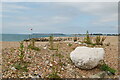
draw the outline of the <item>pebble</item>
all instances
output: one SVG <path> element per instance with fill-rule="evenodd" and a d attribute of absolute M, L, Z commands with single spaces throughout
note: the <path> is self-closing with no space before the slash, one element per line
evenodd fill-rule
<path fill-rule="evenodd" d="M 52 66 L 54 65 L 50 63 L 51 68 Z"/>
<path fill-rule="evenodd" d="M 69 63 L 68 66 L 70 65 Z"/>
<path fill-rule="evenodd" d="M 33 75 L 29 74 L 29 77 L 32 78 L 32 76 Z"/>
<path fill-rule="evenodd" d="M 47 47 L 43 47 L 43 49 L 47 49 Z"/>
<path fill-rule="evenodd" d="M 79 42 L 74 42 L 76 44 Z"/>
<path fill-rule="evenodd" d="M 85 76 L 82 76 L 82 78 L 85 78 Z"/>
<path fill-rule="evenodd" d="M 64 70 L 64 68 L 61 68 L 61 70 Z"/>
<path fill-rule="evenodd" d="M 55 64 L 58 64 L 56 63 L 58 62 L 54 61 Z"/>
<path fill-rule="evenodd" d="M 82 44 L 80 41 L 78 44 Z"/>
<path fill-rule="evenodd" d="M 48 65 L 49 63 L 49 61 L 47 59 L 45 62 L 45 65 Z"/>
<path fill-rule="evenodd" d="M 111 72 L 107 71 L 107 73 L 109 76 L 113 75 Z"/>
<path fill-rule="evenodd" d="M 73 71 L 73 69 L 71 68 L 69 68 L 69 71 Z"/>
<path fill-rule="evenodd" d="M 83 45 L 87 46 L 86 42 L 85 44 L 84 42 Z"/>
<path fill-rule="evenodd" d="M 32 74 L 30 75 L 24 75 L 24 76 L 19 73 L 17 76 L 20 78 L 20 76 L 22 76 L 21 78 L 29 78 L 27 77 L 36 78 L 40 78 L 42 75 L 43 79 L 46 75 L 45 70 L 50 73 L 52 72 L 52 68 L 49 66 L 54 66 L 54 63 L 56 64 L 59 62 L 55 62 L 55 60 L 53 64 L 49 62 L 51 61 L 49 60 L 51 57 L 52 53 L 55 53 L 54 49 L 53 51 L 52 51 L 46 48 L 49 48 L 44 45 L 40 47 L 44 48 L 42 49 L 47 49 L 43 52 L 39 52 L 33 51 L 35 52 L 31 51 L 33 50 L 26 52 L 31 54 L 27 54 L 24 56 L 29 56 L 29 55 L 33 58 L 28 59 L 30 58 L 25 59 L 28 61 L 30 60 L 31 64 L 29 64 L 29 68 L 30 68 L 28 72 L 26 73 L 21 73 L 24 74 Z M 75 73 L 76 75 L 72 75 L 71 72 L 73 72 L 73 74 L 74 74 L 73 70 L 75 69 L 75 72 L 79 69 L 76 69 L 76 66 L 74 66 L 70 63 L 68 62 L 70 62 L 68 58 L 66 58 L 67 57 L 66 54 L 62 61 L 66 63 L 66 66 L 65 66 L 61 68 L 59 67 L 62 71 L 63 73 L 60 74 L 61 77 L 65 77 L 70 76 L 71 78 L 75 76 L 77 77 L 75 78 L 81 78 L 79 77 L 85 78 L 91 75 L 81 76 L 83 75 L 79 76 L 81 75 L 79 75 L 80 73 Z M 6 56 L 5 54 L 6 59 L 3 59 L 7 61 L 4 62 L 8 65 L 6 65 L 7 67 L 5 68 L 10 68 L 10 70 L 8 69 L 10 71 L 5 70 L 5 72 L 3 69 L 3 76 L 1 76 L 5 78 L 6 76 L 7 78 L 16 77 L 16 74 L 17 72 L 18 71 L 19 70 L 15 69 L 15 67 L 11 67 L 11 64 L 13 64 L 14 60 L 11 58 L 15 58 L 17 62 L 18 57 L 19 58 L 14 52 L 13 55 L 10 55 L 9 50 L 8 52 L 9 54 Z M 65 43 L 63 47 L 61 47 L 60 53 L 65 53 L 65 54 L 69 52 L 66 52 L 66 46 L 70 44 Z M 74 47 L 74 43 L 75 42 L 71 43 Z M 77 44 L 81 44 L 79 41 Z M 108 62 L 108 60 L 105 60 L 105 62 Z M 111 75 L 111 73 L 108 73 L 108 75 Z M 16 50 L 18 54 L 19 51 Z M 56 59 L 56 58 L 58 59 L 57 57 L 53 57 Z M 7 59 L 10 58 L 12 59 L 6 60 Z M 12 72 L 16 72 L 15 74 Z M 33 72 L 33 74 L 31 73 L 29 72 Z M 83 73 L 85 72 L 80 72 L 82 73 L 81 74 Z M 13 56 L 14 54 L 16 56 Z M 47 64 L 46 65 L 46 66 L 43 65 Z M 40 71 L 41 73 L 41 74 L 39 73 Z M 86 45 L 88 44 L 83 44 Z M 68 51 L 70 52 L 69 49 Z M 65 48 L 65 52 L 64 50 Z M 16 71 L 14 70 L 17 70 L 17 71 Z M 93 73 L 92 71 L 91 73 Z M 64 59 L 65 57 L 65 60 Z M 64 73 L 65 72 L 67 73 Z M 84 75 L 86 74 L 83 74 Z"/>
<path fill-rule="evenodd" d="M 16 70 L 13 66 L 11 69 L 12 70 Z"/>
<path fill-rule="evenodd" d="M 36 76 L 31 77 L 33 78 L 40 78 L 38 75 Z"/>

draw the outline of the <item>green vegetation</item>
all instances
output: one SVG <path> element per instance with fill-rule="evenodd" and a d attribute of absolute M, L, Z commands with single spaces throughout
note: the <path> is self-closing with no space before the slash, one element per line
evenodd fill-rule
<path fill-rule="evenodd" d="M 18 56 L 20 57 L 20 61 L 25 61 L 23 60 L 24 58 L 24 47 L 23 42 L 20 42 L 20 50 L 19 48 L 20 54 Z"/>
<path fill-rule="evenodd" d="M 71 47 L 72 45 L 73 44 L 69 43 L 68 46 Z"/>
<path fill-rule="evenodd" d="M 57 69 L 58 69 L 59 66 L 58 65 L 54 63 L 54 55 L 53 58 L 52 62 L 53 64 L 52 69 L 52 73 L 51 73 L 46 77 L 49 78 L 59 78 L 61 77 L 57 74 L 59 73 Z"/>
<path fill-rule="evenodd" d="M 30 42 L 29 46 L 28 44 L 28 49 L 37 50 L 35 51 L 40 51 L 41 49 L 35 46 L 35 39 L 31 39 Z"/>
<path fill-rule="evenodd" d="M 100 35 L 98 36 L 96 36 L 95 40 L 95 44 L 98 45 L 103 45 L 103 43 L 106 38 L 107 37 L 100 37 Z"/>
<path fill-rule="evenodd" d="M 92 40 L 91 40 L 88 30 L 86 33 L 86 37 L 84 39 L 84 43 L 88 44 L 92 44 Z"/>
<path fill-rule="evenodd" d="M 53 50 L 54 50 L 53 45 L 53 36 L 51 36 L 49 37 L 50 49 Z"/>
<path fill-rule="evenodd" d="M 16 63 L 13 65 L 15 68 L 16 69 L 24 72 L 28 72 L 27 66 L 28 67 L 27 63 L 22 62 L 24 63 L 18 63 L 20 62 Z"/>
<path fill-rule="evenodd" d="M 47 78 L 60 78 L 60 76 L 55 72 L 50 74 L 49 74 Z"/>
<path fill-rule="evenodd" d="M 102 64 L 104 65 L 101 65 L 100 69 L 104 71 L 108 71 L 114 75 L 116 71 L 116 70 L 110 67 L 106 64 Z"/>
<path fill-rule="evenodd" d="M 59 53 L 59 43 L 57 45 L 56 53 L 52 55 L 52 60 L 51 63 L 53 63 L 53 66 L 51 67 L 52 68 L 52 73 L 50 73 L 47 77 L 47 78 L 57 78 L 56 80 L 59 80 L 60 76 L 58 75 L 58 73 L 61 73 L 59 72 L 60 69 L 59 69 L 61 66 L 60 66 L 61 60 L 60 60 L 62 58 L 65 57 Z M 52 45 L 53 45 L 53 38 L 50 39 L 50 44 L 51 44 L 52 51 L 54 49 Z M 54 58 L 55 58 L 55 56 L 59 58 L 59 60 L 58 63 L 53 62 L 55 61 Z M 58 68 L 59 67 L 59 68 Z"/>
<path fill-rule="evenodd" d="M 48 49 L 53 50 L 59 50 L 57 49 L 59 48 L 54 48 L 54 37 L 52 36 L 50 36 L 49 39 L 50 48 Z M 58 47 L 58 45 L 56 46 Z"/>
<path fill-rule="evenodd" d="M 18 55 L 20 59 L 20 61 L 15 62 L 13 65 L 15 68 L 16 69 L 21 71 L 28 72 L 27 65 L 28 67 L 28 63 L 24 61 L 25 56 L 24 52 L 25 54 L 25 50 L 24 43 L 23 41 L 21 42 L 20 43 L 19 52 L 21 53 Z"/>
<path fill-rule="evenodd" d="M 40 51 L 41 49 L 37 47 L 30 45 L 28 45 L 28 49 L 37 50 L 35 51 Z"/>
<path fill-rule="evenodd" d="M 85 43 L 92 46 L 101 45 L 103 45 L 104 40 L 105 42 L 106 37 L 101 37 L 100 35 L 95 37 L 95 42 L 94 39 L 91 38 L 88 31 L 86 33 L 86 37 L 85 37 L 83 42 L 81 43 Z"/>
<path fill-rule="evenodd" d="M 58 53 L 59 54 L 54 54 L 51 56 L 56 56 L 60 58 L 63 58 L 64 56 Z"/>
<path fill-rule="evenodd" d="M 31 38 L 33 39 L 30 40 L 31 46 L 35 46 L 35 39 Z"/>
<path fill-rule="evenodd" d="M 61 62 L 59 62 L 59 64 L 62 68 L 62 66 L 67 66 L 65 63 Z"/>

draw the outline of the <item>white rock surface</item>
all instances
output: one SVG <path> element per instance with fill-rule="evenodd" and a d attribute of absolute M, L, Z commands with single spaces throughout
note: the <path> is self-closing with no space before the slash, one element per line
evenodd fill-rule
<path fill-rule="evenodd" d="M 103 60 L 104 56 L 104 49 L 102 48 L 92 48 L 86 47 L 82 46 L 84 47 L 78 47 L 73 51 L 70 53 L 70 57 L 74 64 L 78 67 L 82 69 L 91 69 L 97 66 L 98 65 L 100 60 Z"/>

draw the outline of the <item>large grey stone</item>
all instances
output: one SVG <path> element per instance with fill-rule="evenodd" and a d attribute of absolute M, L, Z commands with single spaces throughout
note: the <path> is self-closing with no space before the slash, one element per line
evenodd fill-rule
<path fill-rule="evenodd" d="M 98 65 L 100 60 L 103 60 L 104 56 L 104 49 L 102 48 L 91 48 L 83 46 L 84 47 L 78 47 L 73 51 L 70 53 L 70 57 L 73 63 L 78 67 L 82 69 L 91 69 L 97 66 Z"/>

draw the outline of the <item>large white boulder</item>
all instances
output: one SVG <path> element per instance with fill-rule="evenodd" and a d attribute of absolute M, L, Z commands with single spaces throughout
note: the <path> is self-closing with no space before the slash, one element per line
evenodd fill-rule
<path fill-rule="evenodd" d="M 103 60 L 104 56 L 104 52 L 105 53 L 103 48 L 92 48 L 86 47 L 82 46 L 84 47 L 78 47 L 73 51 L 70 53 L 70 57 L 73 63 L 78 67 L 82 69 L 91 69 L 97 66 L 98 65 L 100 60 Z"/>

